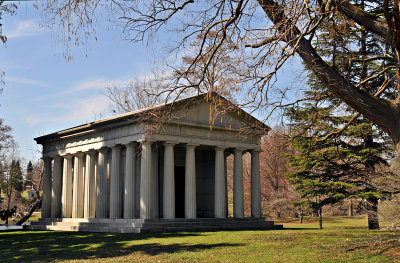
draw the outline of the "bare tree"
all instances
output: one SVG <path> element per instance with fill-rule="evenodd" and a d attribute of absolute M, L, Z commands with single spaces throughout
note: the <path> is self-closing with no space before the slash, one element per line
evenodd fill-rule
<path fill-rule="evenodd" d="M 46 6 L 52 23 L 63 27 L 67 35 L 74 36 L 80 31 L 86 36 L 92 32 L 95 14 L 101 5 L 114 11 L 119 16 L 125 32 L 132 41 L 143 41 L 147 42 L 159 32 L 173 32 L 179 40 L 173 50 L 178 52 L 186 48 L 188 44 L 199 35 L 204 36 L 191 64 L 185 68 L 189 73 L 200 61 L 205 60 L 203 72 L 197 83 L 177 82 L 173 94 L 182 94 L 178 90 L 196 89 L 206 78 L 205 71 L 229 38 L 233 40 L 240 51 L 242 63 L 248 68 L 246 76 L 239 85 L 241 94 L 247 94 L 239 98 L 242 105 L 249 105 L 254 109 L 264 108 L 270 105 L 270 91 L 278 70 L 294 55 L 301 57 L 308 68 L 313 71 L 329 91 L 387 132 L 400 153 L 400 100 L 398 99 L 400 87 L 399 61 L 400 49 L 400 14 L 398 1 L 383 0 L 383 11 L 375 13 L 367 8 L 363 9 L 346 0 L 310 1 L 288 0 L 260 0 L 256 1 L 244 0 L 230 0 L 208 1 L 200 3 L 191 0 L 175 1 L 156 0 L 152 1 L 107 1 L 93 0 L 75 1 L 67 0 L 62 1 L 48 0 Z M 349 25 L 364 27 L 378 36 L 381 47 L 374 56 L 362 58 L 363 63 L 382 63 L 381 70 L 368 75 L 354 83 L 349 80 L 345 71 L 330 64 L 327 60 L 330 56 L 318 52 L 318 33 L 322 23 L 334 24 L 340 14 L 340 18 L 350 21 Z M 379 77 L 387 78 L 375 93 L 370 93 L 363 87 Z M 378 97 L 384 92 L 392 94 L 391 99 L 383 99 Z M 357 57 L 349 57 L 349 70 L 352 70 L 351 63 L 361 59 Z M 386 73 L 394 68 L 397 76 L 392 76 Z M 394 169 L 398 169 L 400 159 L 396 160 Z M 212 43 L 211 48 L 205 48 L 206 43 Z"/>
<path fill-rule="evenodd" d="M 154 93 L 158 93 L 164 86 L 164 82 L 160 75 L 155 74 L 147 78 L 130 80 L 122 84 L 114 83 L 110 83 L 106 85 L 106 92 L 103 94 L 108 97 L 111 102 L 109 106 L 111 111 L 115 113 L 122 113 L 134 111 L 140 109 L 151 107 L 155 105 L 160 104 L 164 101 L 162 97 L 153 95 Z"/>
<path fill-rule="evenodd" d="M 275 212 L 275 217 L 279 218 L 283 216 L 288 216 L 294 213 L 294 208 L 292 202 L 298 199 L 298 196 L 289 182 L 286 176 L 287 172 L 289 172 L 289 166 L 285 154 L 294 152 L 290 148 L 288 140 L 285 137 L 284 130 L 277 128 L 271 131 L 262 142 L 262 147 L 263 151 L 260 155 L 261 182 L 262 196 L 265 209 L 270 212 Z"/>
<path fill-rule="evenodd" d="M 33 164 L 33 168 L 31 176 L 31 181 L 33 189 L 36 193 L 35 195 L 30 202 L 25 211 L 26 214 L 15 224 L 20 225 L 21 225 L 29 219 L 33 213 L 34 212 L 40 208 L 41 208 L 42 198 L 43 197 L 39 194 L 42 190 L 43 171 L 44 169 L 43 160 L 39 160 Z"/>
<path fill-rule="evenodd" d="M 4 15 L 14 15 L 16 11 L 17 7 L 16 4 L 12 3 L 3 3 L 7 1 L 1 0 L 0 1 L 0 40 L 4 45 L 7 41 L 7 36 L 3 34 L 3 25 L 1 21 L 2 20 Z M 4 84 L 3 78 L 5 74 L 4 72 L 0 70 L 0 84 Z"/>
<path fill-rule="evenodd" d="M 285 175 L 289 170 L 288 162 L 285 156 L 286 153 L 292 153 L 283 130 L 279 128 L 271 129 L 269 135 L 262 139 L 262 151 L 260 154 L 260 175 L 262 202 L 263 215 L 275 218 L 287 217 L 300 214 L 299 208 L 295 208 L 291 203 L 299 198 Z M 244 190 L 244 206 L 246 215 L 250 217 L 251 211 L 251 157 L 248 153 L 243 155 L 243 168 Z M 234 165 L 233 154 L 227 157 L 227 168 L 228 206 L 233 207 L 233 163 Z"/>
<path fill-rule="evenodd" d="M 18 185 L 22 186 L 23 182 L 19 180 L 23 178 L 21 173 L 21 178 L 19 178 L 19 174 L 20 170 L 18 172 L 15 168 L 16 161 L 19 157 L 18 156 L 18 146 L 16 142 L 11 138 L 8 143 L 7 151 L 5 153 L 3 148 L 1 166 L 2 170 L 1 187 L 2 191 L 5 192 L 6 198 L 6 204 L 2 205 L 3 211 L 2 209 L 3 216 L 2 216 L 5 220 L 6 225 L 8 225 L 8 218 L 16 212 L 16 208 L 15 204 L 20 197 L 20 195 L 17 191 Z M 13 204 L 13 208 L 11 207 Z"/>

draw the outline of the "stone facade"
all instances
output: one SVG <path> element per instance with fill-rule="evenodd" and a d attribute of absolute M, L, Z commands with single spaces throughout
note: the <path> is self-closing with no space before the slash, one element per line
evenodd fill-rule
<path fill-rule="evenodd" d="M 227 186 L 226 159 L 230 154 L 234 154 L 234 218 L 244 218 L 244 198 L 242 157 L 245 152 L 251 152 L 251 217 L 261 218 L 260 174 L 259 167 L 260 137 L 270 129 L 242 110 L 222 114 L 214 119 L 210 126 L 210 95 L 201 95 L 164 105 L 112 117 L 36 138 L 36 142 L 43 145 L 44 172 L 42 217 L 46 219 L 86 218 L 117 219 L 169 219 L 184 218 L 192 220 L 198 218 L 227 218 Z M 158 127 L 154 129 L 154 120 L 142 117 L 150 114 L 154 109 L 170 111 L 169 120 Z M 219 95 L 213 94 L 214 98 L 230 103 Z M 258 123 L 258 128 L 247 124 Z"/>

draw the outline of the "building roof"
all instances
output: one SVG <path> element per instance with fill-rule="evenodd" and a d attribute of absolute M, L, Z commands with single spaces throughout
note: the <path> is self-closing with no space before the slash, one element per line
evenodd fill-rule
<path fill-rule="evenodd" d="M 96 130 L 101 127 L 107 127 L 112 126 L 117 123 L 125 122 L 136 123 L 147 113 L 156 110 L 162 109 L 166 107 L 178 107 L 184 105 L 189 102 L 193 103 L 197 101 L 209 101 L 213 98 L 217 98 L 228 104 L 234 111 L 238 111 L 246 123 L 252 124 L 248 126 L 257 127 L 260 129 L 265 130 L 267 133 L 271 128 L 254 117 L 250 114 L 246 112 L 232 102 L 215 92 L 211 93 L 206 93 L 191 97 L 157 105 L 150 107 L 137 110 L 90 122 L 85 124 L 66 129 L 45 135 L 38 137 L 34 138 L 35 141 L 40 144 L 45 141 L 49 139 L 57 138 L 66 136 L 72 134 L 79 134 L 85 132 L 89 132 L 92 130 Z"/>

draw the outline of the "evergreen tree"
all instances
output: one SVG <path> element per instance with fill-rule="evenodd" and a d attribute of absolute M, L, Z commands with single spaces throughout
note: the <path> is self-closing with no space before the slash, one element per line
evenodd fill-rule
<path fill-rule="evenodd" d="M 317 137 L 309 136 L 295 136 L 292 141 L 292 148 L 298 152 L 295 154 L 287 155 L 293 172 L 288 173 L 290 182 L 295 186 L 295 189 L 303 199 L 293 204 L 295 205 L 302 204 L 308 204 L 319 217 L 319 226 L 322 230 L 322 208 L 326 205 L 333 204 L 351 196 L 350 190 L 356 186 L 345 182 L 341 180 L 344 173 L 352 168 L 347 163 L 338 161 L 338 149 L 331 140 L 319 141 Z M 292 118 L 301 118 L 299 120 L 307 121 L 312 115 L 316 116 L 316 112 L 312 109 L 319 111 L 319 108 L 311 108 L 309 112 L 308 109 L 292 109 Z M 308 126 L 310 123 L 302 123 L 302 125 Z M 319 117 L 326 116 L 325 113 Z M 321 111 L 325 112 L 325 108 Z"/>
<path fill-rule="evenodd" d="M 314 74 L 308 74 L 308 81 L 309 90 L 305 92 L 306 101 L 288 109 L 286 114 L 290 121 L 294 134 L 293 146 L 298 151 L 298 155 L 291 156 L 290 161 L 296 171 L 289 176 L 301 195 L 306 198 L 315 197 L 314 201 L 310 203 L 315 209 L 320 209 L 324 203 L 337 201 L 347 196 L 366 199 L 369 229 L 379 228 L 377 209 L 378 200 L 389 192 L 377 188 L 374 183 L 375 179 L 386 175 L 380 167 L 388 165 L 387 159 L 393 152 L 388 136 L 374 126 L 371 122 L 355 113 L 341 101 L 325 90 Z M 375 36 L 364 28 L 350 27 L 345 19 L 337 19 L 326 24 L 318 36 L 318 45 L 327 60 L 331 61 L 331 65 L 342 72 L 348 72 L 347 77 L 351 82 L 356 83 L 379 71 L 382 65 L 374 60 L 366 59 L 378 55 L 386 47 L 378 46 Z M 361 83 L 360 87 L 373 93 L 386 95 L 383 90 L 376 90 L 394 76 L 394 72 L 387 71 L 385 77 L 375 78 L 373 82 Z M 381 6 L 362 0 L 354 3 L 375 12 L 379 12 Z M 319 195 L 324 193 L 319 190 L 327 191 L 321 201 Z M 346 184 L 338 187 L 339 182 Z M 356 41 L 360 45 L 353 45 Z M 329 183 L 327 186 L 320 183 Z"/>
<path fill-rule="evenodd" d="M 6 194 L 7 200 L 6 209 L 0 211 L 4 215 L 8 215 L 5 216 L 6 224 L 8 224 L 8 216 L 10 215 L 11 211 L 15 212 L 16 206 L 12 208 L 11 203 L 13 197 L 15 200 L 15 196 L 20 197 L 20 193 L 23 189 L 23 180 L 22 171 L 20 166 L 20 162 L 17 160 L 12 160 L 10 164 L 4 167 L 4 172 L 1 183 L 1 187 Z"/>
<path fill-rule="evenodd" d="M 33 182 L 32 184 L 33 174 L 33 165 L 31 161 L 29 161 L 29 162 L 26 169 L 25 184 L 24 182 L 25 187 L 28 186 L 32 186 Z"/>
<path fill-rule="evenodd" d="M 22 171 L 19 160 L 13 160 L 11 164 L 10 173 L 10 182 L 12 187 L 18 192 L 22 192 L 23 190 L 23 181 L 24 183 Z"/>

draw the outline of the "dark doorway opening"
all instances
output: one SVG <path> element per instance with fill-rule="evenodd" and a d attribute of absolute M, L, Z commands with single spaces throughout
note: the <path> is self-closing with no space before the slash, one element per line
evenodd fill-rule
<path fill-rule="evenodd" d="M 181 167 L 175 166 L 175 217 L 178 218 L 183 218 L 185 217 L 185 213 L 184 209 L 185 205 L 185 167 Z"/>

